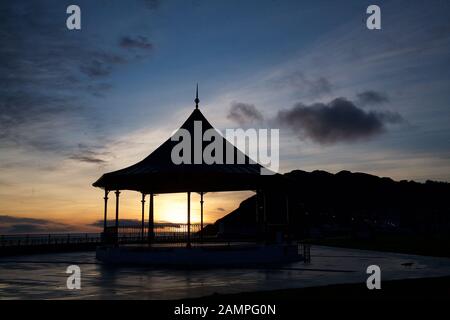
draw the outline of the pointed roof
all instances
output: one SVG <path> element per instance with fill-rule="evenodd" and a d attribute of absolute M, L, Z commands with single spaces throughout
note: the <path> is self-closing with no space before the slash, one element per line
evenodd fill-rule
<path fill-rule="evenodd" d="M 262 183 L 271 176 L 260 175 L 262 167 L 259 163 L 251 162 L 250 158 L 221 136 L 223 140 L 224 153 L 229 150 L 233 150 L 236 159 L 238 153 L 245 157 L 245 164 L 225 164 L 205 164 L 201 158 L 201 163 L 195 165 L 193 161 L 189 164 L 174 164 L 171 157 L 173 148 L 180 142 L 174 141 L 170 138 L 143 160 L 126 168 L 105 174 L 92 185 L 109 190 L 133 190 L 146 193 L 155 193 L 196 192 L 223 191 L 254 190 L 261 187 Z M 182 129 L 187 130 L 194 138 L 194 126 L 198 120 L 201 124 L 202 138 L 205 131 L 213 127 L 198 108 L 196 108 L 177 132 Z M 211 142 L 203 142 L 202 150 Z M 191 145 L 191 151 L 195 146 L 192 140 Z M 197 96 L 195 100 L 197 106 L 199 101 Z M 190 153 L 193 160 L 194 152 Z"/>

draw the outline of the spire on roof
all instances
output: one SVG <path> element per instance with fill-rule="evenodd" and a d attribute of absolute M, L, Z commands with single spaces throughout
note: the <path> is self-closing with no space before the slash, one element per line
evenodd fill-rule
<path fill-rule="evenodd" d="M 196 105 L 196 109 L 198 109 L 198 104 L 200 101 L 198 97 L 198 84 L 197 82 L 196 93 L 196 97 L 194 101 Z"/>

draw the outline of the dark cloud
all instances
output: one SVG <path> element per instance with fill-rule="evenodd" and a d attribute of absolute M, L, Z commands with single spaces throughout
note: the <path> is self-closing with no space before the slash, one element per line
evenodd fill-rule
<path fill-rule="evenodd" d="M 225 212 L 225 209 L 221 207 L 219 207 L 215 210 L 223 212 L 224 210 Z"/>
<path fill-rule="evenodd" d="M 387 94 L 371 90 L 367 91 L 365 91 L 358 94 L 357 95 L 357 104 L 361 106 L 370 105 L 375 105 L 389 102 L 389 98 L 388 98 Z"/>
<path fill-rule="evenodd" d="M 139 36 L 134 38 L 127 36 L 121 38 L 119 44 L 122 48 L 131 49 L 137 49 L 150 50 L 154 47 L 153 46 L 146 37 L 142 36 Z"/>
<path fill-rule="evenodd" d="M 281 126 L 287 126 L 292 130 L 301 138 L 308 138 L 315 142 L 322 144 L 333 144 L 339 142 L 349 142 L 372 137 L 385 131 L 386 124 L 391 123 L 398 123 L 402 121 L 402 117 L 398 113 L 388 112 L 365 111 L 357 107 L 353 102 L 343 98 L 337 98 L 326 104 L 322 103 L 317 103 L 310 105 L 299 103 L 289 110 L 279 111 L 275 121 Z"/>
<path fill-rule="evenodd" d="M 8 215 L 0 215 L 0 233 L 5 234 L 30 233 L 38 233 L 61 232 L 68 232 L 72 230 L 72 227 L 66 224 L 52 221 L 44 219 L 40 219 L 23 217 L 16 217 Z"/>
<path fill-rule="evenodd" d="M 18 217 L 6 215 L 0 215 L 0 224 L 18 223 L 22 223 L 41 224 L 46 224 L 50 221 L 44 219 L 40 219 L 23 217 Z"/>
<path fill-rule="evenodd" d="M 229 111 L 227 118 L 241 125 L 242 125 L 254 122 L 263 121 L 263 115 L 258 111 L 254 105 L 240 102 L 233 102 Z"/>
<path fill-rule="evenodd" d="M 278 86 L 283 87 L 287 86 L 293 88 L 298 94 L 303 95 L 308 95 L 314 97 L 318 97 L 332 92 L 333 87 L 330 81 L 326 78 L 322 76 L 316 77 L 312 77 L 306 76 L 303 72 L 299 71 L 295 71 L 286 75 L 275 80 L 275 84 Z"/>
<path fill-rule="evenodd" d="M 8 230 L 7 233 L 11 234 L 24 233 L 35 233 L 42 232 L 43 230 L 42 226 L 38 225 L 30 224 L 14 224 L 16 225 L 11 225 Z"/>
<path fill-rule="evenodd" d="M 69 156 L 69 159 L 74 160 L 81 162 L 91 163 L 98 164 L 102 164 L 106 162 L 105 160 L 98 158 L 94 156 L 88 155 L 83 155 L 76 154 Z"/>
<path fill-rule="evenodd" d="M 102 152 L 92 151 L 93 149 L 97 150 L 101 150 L 101 146 L 88 146 L 83 144 L 79 144 L 77 150 L 77 152 L 69 154 L 68 157 L 69 159 L 81 162 L 96 164 L 102 164 L 106 162 L 106 160 L 102 159 L 110 154 L 106 152 Z"/>

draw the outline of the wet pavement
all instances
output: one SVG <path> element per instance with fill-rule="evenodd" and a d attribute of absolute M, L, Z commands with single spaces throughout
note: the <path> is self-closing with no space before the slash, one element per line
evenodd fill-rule
<path fill-rule="evenodd" d="M 33 255 L 0 258 L 0 299 L 175 299 L 199 297 L 216 293 L 231 293 L 316 286 L 332 284 L 361 282 L 364 286 L 367 278 L 366 267 L 373 264 L 380 266 L 382 280 L 446 276 L 450 275 L 450 259 L 361 250 L 313 246 L 311 250 L 311 262 L 307 264 L 299 262 L 273 267 L 230 269 L 181 270 L 161 268 L 127 267 L 112 267 L 103 265 L 95 260 L 95 252 L 83 252 Z M 66 267 L 75 264 L 81 268 L 81 290 L 68 290 L 66 284 L 67 278 Z"/>

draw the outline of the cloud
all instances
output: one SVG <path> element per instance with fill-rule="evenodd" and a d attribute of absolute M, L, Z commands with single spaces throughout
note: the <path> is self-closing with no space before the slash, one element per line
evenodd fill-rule
<path fill-rule="evenodd" d="M 76 161 L 95 164 L 103 164 L 107 162 L 102 158 L 109 155 L 109 153 L 107 152 L 100 152 L 90 150 L 93 149 L 98 150 L 102 148 L 99 146 L 95 146 L 93 147 L 82 144 L 80 144 L 79 143 L 77 152 L 68 155 L 68 159 L 74 160 Z"/>
<path fill-rule="evenodd" d="M 262 121 L 264 118 L 260 111 L 258 111 L 254 105 L 240 102 L 233 102 L 229 111 L 227 118 L 241 125 L 247 124 L 249 123 Z"/>
<path fill-rule="evenodd" d="M 1 2 L 0 11 L 0 56 L 0 147 L 30 148 L 44 152 L 50 151 L 63 155 L 73 148 L 73 141 L 68 141 L 66 133 L 72 129 L 83 132 L 86 136 L 98 129 L 98 117 L 91 115 L 97 111 L 90 100 L 91 97 L 103 97 L 112 87 L 109 76 L 121 67 L 139 61 L 146 56 L 129 50 L 148 52 L 151 46 L 145 36 L 132 36 L 100 41 L 91 33 L 68 31 L 61 22 L 66 12 L 61 7 L 45 1 L 34 2 L 19 0 Z M 156 8 L 158 1 L 149 1 L 147 5 L 152 5 Z"/>
<path fill-rule="evenodd" d="M 42 227 L 38 225 L 28 224 L 14 224 L 16 225 L 11 225 L 6 233 L 12 234 L 29 233 L 35 233 L 42 232 Z"/>
<path fill-rule="evenodd" d="M 5 234 L 30 233 L 39 233 L 62 232 L 68 232 L 72 230 L 71 226 L 66 224 L 48 220 L 44 219 L 40 219 L 23 217 L 16 217 L 8 215 L 0 215 L 0 233 Z"/>
<path fill-rule="evenodd" d="M 121 38 L 119 44 L 122 48 L 131 49 L 136 49 L 151 50 L 153 47 L 152 43 L 149 42 L 147 38 L 143 36 L 139 36 L 134 38 L 127 36 Z"/>
<path fill-rule="evenodd" d="M 0 224 L 20 223 L 24 223 L 43 224 L 47 224 L 49 220 L 32 218 L 22 217 L 18 217 L 6 215 L 0 215 Z"/>
<path fill-rule="evenodd" d="M 74 154 L 69 156 L 69 159 L 74 160 L 81 162 L 91 163 L 98 164 L 102 164 L 106 162 L 106 161 L 93 155 L 86 155 L 78 154 Z"/>
<path fill-rule="evenodd" d="M 0 17 L 0 42 L 4 44 L 0 48 L 0 116 L 0 146 L 7 144 L 31 147 L 35 149 L 42 147 L 42 151 L 48 151 L 61 142 L 61 135 L 57 134 L 60 123 L 65 121 L 67 130 L 67 123 L 81 114 L 82 108 L 77 97 L 82 89 L 83 83 L 80 72 L 80 66 L 91 57 L 87 53 L 81 38 L 77 35 L 71 36 L 58 26 L 57 19 L 52 18 L 58 13 L 45 2 L 8 1 L 1 4 Z"/>
<path fill-rule="evenodd" d="M 288 110 L 279 111 L 275 120 L 279 125 L 288 127 L 293 131 L 301 138 L 308 138 L 317 143 L 326 145 L 341 142 L 351 142 L 372 137 L 384 132 L 386 128 L 386 124 L 393 124 L 402 122 L 402 117 L 397 113 L 386 111 L 387 112 L 366 111 L 357 107 L 353 102 L 343 98 L 337 98 L 328 103 L 317 103 L 310 105 L 306 105 L 302 103 L 298 103 Z"/>
<path fill-rule="evenodd" d="M 304 95 L 308 95 L 314 97 L 318 97 L 332 92 L 333 87 L 331 83 L 328 79 L 323 76 L 315 77 L 306 76 L 303 72 L 299 71 L 294 71 L 273 80 L 277 87 L 289 87 L 293 89 L 298 93 Z"/>
<path fill-rule="evenodd" d="M 226 210 L 224 208 L 220 207 L 219 207 L 215 210 L 223 212 Z"/>
<path fill-rule="evenodd" d="M 388 96 L 384 93 L 379 92 L 371 90 L 367 91 L 365 91 L 358 94 L 357 95 L 357 104 L 362 106 L 369 105 L 374 105 L 381 104 L 389 102 L 389 100 Z"/>

